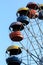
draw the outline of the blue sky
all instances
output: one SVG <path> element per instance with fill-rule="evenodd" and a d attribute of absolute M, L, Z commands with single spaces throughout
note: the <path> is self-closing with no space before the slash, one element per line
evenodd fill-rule
<path fill-rule="evenodd" d="M 21 7 L 25 7 L 29 1 L 30 2 L 33 1 L 37 3 L 42 3 L 43 0 L 0 0 L 0 65 L 6 65 L 5 58 L 6 58 L 5 53 L 6 48 L 11 44 L 11 41 L 9 37 L 9 29 L 8 29 L 10 24 L 15 21 L 16 21 L 16 17 L 17 19 L 16 14 L 17 10 Z"/>

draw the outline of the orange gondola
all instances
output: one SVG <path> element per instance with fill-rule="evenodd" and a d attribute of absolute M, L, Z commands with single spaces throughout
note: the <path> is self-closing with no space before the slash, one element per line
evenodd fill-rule
<path fill-rule="evenodd" d="M 29 2 L 26 7 L 28 7 L 28 8 L 37 10 L 39 8 L 37 4 L 33 2 Z"/>
<path fill-rule="evenodd" d="M 9 30 L 15 31 L 19 30 L 23 30 L 24 28 L 23 24 L 20 22 L 15 22 L 11 23 L 11 25 L 9 26 Z"/>
<path fill-rule="evenodd" d="M 21 53 L 22 52 L 20 47 L 12 45 L 8 47 L 6 51 L 7 54 L 11 55 L 9 56 L 13 55 L 17 55 Z M 9 52 L 10 53 L 8 53 L 8 52 Z"/>
<path fill-rule="evenodd" d="M 9 36 L 12 41 L 17 41 L 15 42 L 23 40 L 23 36 L 20 31 L 14 31 L 16 32 L 11 32 L 9 35 Z"/>
<path fill-rule="evenodd" d="M 33 19 L 38 17 L 38 14 L 36 10 L 32 9 L 31 9 L 28 15 L 27 14 L 28 17 Z"/>

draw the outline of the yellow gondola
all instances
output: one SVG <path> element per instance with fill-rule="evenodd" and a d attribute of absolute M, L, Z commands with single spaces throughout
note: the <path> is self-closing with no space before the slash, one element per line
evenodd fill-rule
<path fill-rule="evenodd" d="M 43 4 L 40 4 L 39 7 L 40 11 L 41 10 L 43 9 Z"/>
<path fill-rule="evenodd" d="M 21 53 L 22 52 L 20 47 L 18 46 L 17 46 L 11 45 L 13 46 L 9 46 L 6 51 L 7 54 L 9 51 L 10 54 L 8 55 L 16 55 Z"/>
<path fill-rule="evenodd" d="M 18 13 L 21 17 L 21 15 L 25 15 L 29 12 L 29 8 L 27 7 L 23 7 L 19 9 L 18 9 L 17 13 L 16 13 L 18 17 Z"/>

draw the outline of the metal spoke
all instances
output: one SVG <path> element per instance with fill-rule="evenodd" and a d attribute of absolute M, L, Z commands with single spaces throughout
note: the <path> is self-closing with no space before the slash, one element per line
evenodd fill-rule
<path fill-rule="evenodd" d="M 42 47 L 36 38 L 36 36 L 32 34 L 32 33 L 28 27 L 27 28 L 28 30 L 35 39 L 38 44 L 37 44 L 39 48 L 40 54 L 41 52 L 40 47 Z"/>
<path fill-rule="evenodd" d="M 29 51 L 29 48 L 27 52 L 27 48 L 26 50 L 22 43 L 20 43 L 23 47 L 24 50 L 28 53 L 29 53 L 30 57 L 34 60 L 37 65 L 38 65 L 37 61 L 33 58 L 33 56 L 38 59 L 40 58 L 38 58 L 33 54 Z"/>
<path fill-rule="evenodd" d="M 41 42 L 42 40 L 42 44 L 43 46 L 43 42 L 42 39 L 43 33 L 39 25 L 39 20 L 38 19 L 36 20 L 35 18 L 35 20 L 40 32 Z"/>
<path fill-rule="evenodd" d="M 31 44 L 33 48 L 33 49 L 38 57 L 39 57 L 39 56 L 36 51 L 32 43 L 32 42 L 28 36 L 25 30 L 23 31 L 26 33 L 27 37 Z"/>

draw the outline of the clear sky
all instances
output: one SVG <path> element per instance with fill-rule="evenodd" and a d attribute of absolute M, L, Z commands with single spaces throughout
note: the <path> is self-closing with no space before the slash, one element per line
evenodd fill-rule
<path fill-rule="evenodd" d="M 0 65 L 6 65 L 5 58 L 6 58 L 5 53 L 6 48 L 11 44 L 11 41 L 9 37 L 9 29 L 8 29 L 10 24 L 15 21 L 16 21 L 16 17 L 17 19 L 16 14 L 17 10 L 21 7 L 25 7 L 29 1 L 30 2 L 33 1 L 37 3 L 42 3 L 43 1 L 43 0 L 0 0 Z"/>

